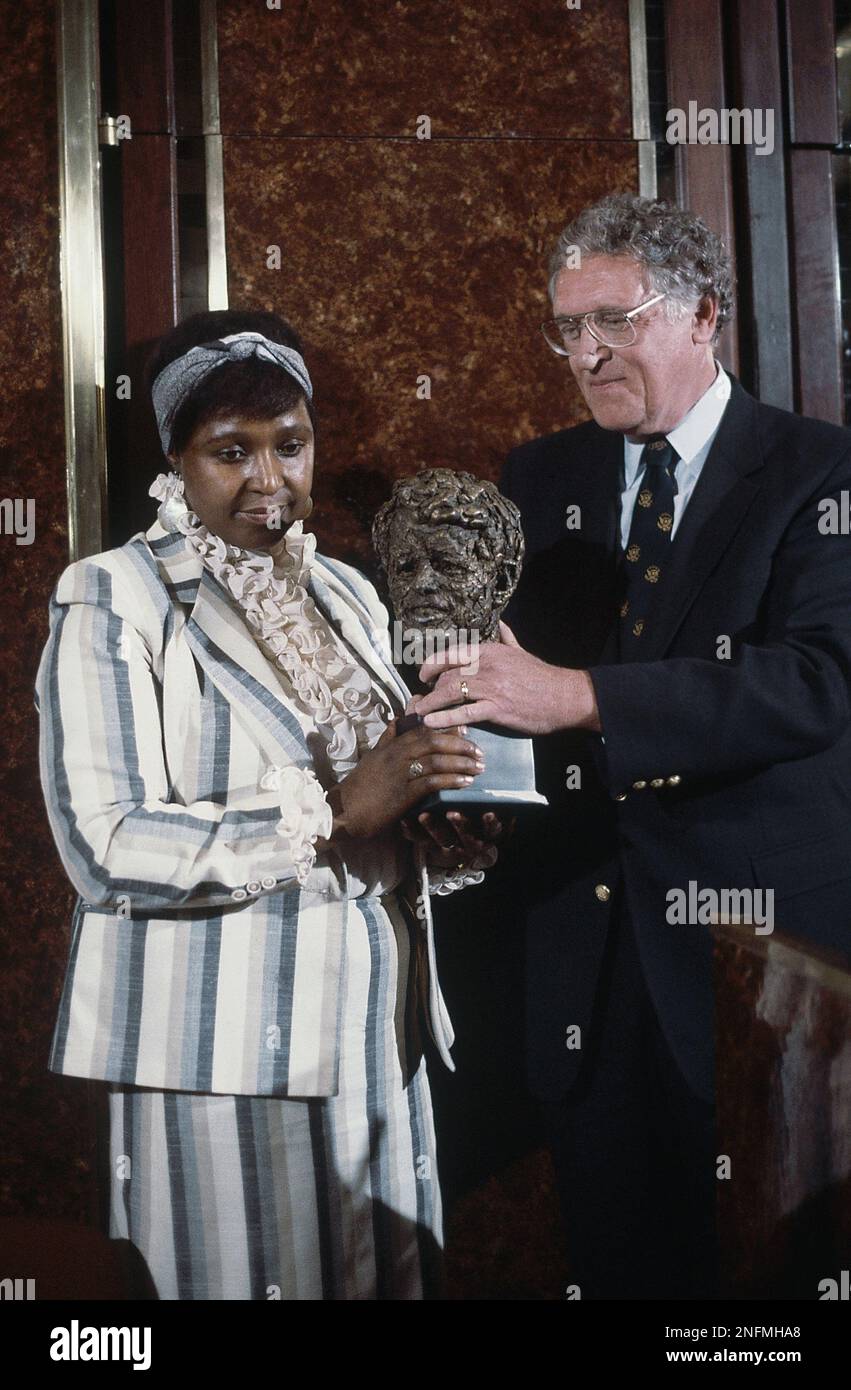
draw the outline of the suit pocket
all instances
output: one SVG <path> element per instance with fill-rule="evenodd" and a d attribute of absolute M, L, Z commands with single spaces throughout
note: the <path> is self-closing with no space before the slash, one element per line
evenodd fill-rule
<path fill-rule="evenodd" d="M 751 855 L 751 860 L 757 884 L 761 887 L 774 890 L 776 899 L 784 899 L 847 879 L 851 880 L 851 827 Z M 849 917 L 851 917 L 851 896 L 849 896 Z"/>

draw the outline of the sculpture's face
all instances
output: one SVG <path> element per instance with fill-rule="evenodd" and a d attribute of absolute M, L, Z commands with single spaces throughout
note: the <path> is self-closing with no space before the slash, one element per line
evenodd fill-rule
<path fill-rule="evenodd" d="M 396 619 L 404 628 L 412 630 L 461 628 L 478 632 L 480 641 L 490 640 L 505 600 L 498 587 L 499 564 L 489 553 L 483 561 L 480 532 L 449 523 L 422 524 L 413 509 L 401 506 L 393 514 L 389 534 L 389 552 L 386 563 L 389 590 Z"/>

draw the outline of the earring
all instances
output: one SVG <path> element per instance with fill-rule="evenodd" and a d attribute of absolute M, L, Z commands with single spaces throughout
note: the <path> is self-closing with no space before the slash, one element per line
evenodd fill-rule
<path fill-rule="evenodd" d="M 312 496 L 309 496 L 308 499 L 309 508 L 302 520 L 309 518 L 313 511 L 314 507 L 314 502 Z"/>

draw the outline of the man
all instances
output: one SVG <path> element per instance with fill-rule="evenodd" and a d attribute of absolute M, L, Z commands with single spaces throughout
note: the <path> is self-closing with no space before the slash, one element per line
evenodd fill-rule
<path fill-rule="evenodd" d="M 581 1298 L 711 1298 L 717 1291 L 713 1004 L 709 915 L 693 910 L 697 892 L 749 906 L 754 933 L 781 929 L 848 953 L 851 940 L 851 542 L 838 522 L 851 489 L 851 431 L 759 404 L 715 360 L 714 345 L 731 308 L 731 275 L 723 245 L 698 218 L 662 203 L 620 194 L 585 210 L 562 234 L 551 264 L 552 317 L 543 328 L 550 345 L 565 358 L 594 420 L 512 450 L 500 486 L 521 508 L 528 554 L 499 642 L 484 645 L 463 705 L 451 657 L 430 659 L 419 674 L 435 686 L 416 706 L 431 724 L 491 722 L 535 735 L 538 784 L 551 803 L 544 820 L 503 846 L 502 864 L 512 860 L 527 930 L 528 1064 L 532 1091 L 542 1101 L 555 1161 L 571 1268 Z"/>

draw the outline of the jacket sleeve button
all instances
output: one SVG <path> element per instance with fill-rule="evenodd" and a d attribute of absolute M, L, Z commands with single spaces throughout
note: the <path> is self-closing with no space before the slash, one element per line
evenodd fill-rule
<path fill-rule="evenodd" d="M 611 890 L 606 884 L 597 884 L 594 890 L 596 898 L 601 902 L 607 902 L 611 896 Z"/>
<path fill-rule="evenodd" d="M 657 789 L 665 785 L 665 779 L 661 778 L 655 778 L 650 780 L 650 786 Z"/>
<path fill-rule="evenodd" d="M 259 893 L 261 890 L 261 882 L 254 880 L 256 881 L 251 881 L 246 884 L 246 892 L 251 895 Z"/>
<path fill-rule="evenodd" d="M 237 888 L 232 891 L 231 896 L 233 900 L 238 901 L 244 900 L 248 895 L 245 888 Z"/>
<path fill-rule="evenodd" d="M 676 774 L 667 777 L 667 785 L 673 787 L 680 785 L 682 779 L 680 775 Z"/>
<path fill-rule="evenodd" d="M 627 792 L 621 792 L 621 793 L 614 795 L 613 799 L 618 802 L 622 802 L 627 799 Z"/>
<path fill-rule="evenodd" d="M 647 784 L 645 780 L 639 779 L 632 784 L 634 790 L 641 790 L 646 788 Z"/>
<path fill-rule="evenodd" d="M 263 888 L 267 889 L 276 887 L 277 881 L 276 876 L 268 875 L 261 878 L 261 884 Z"/>

